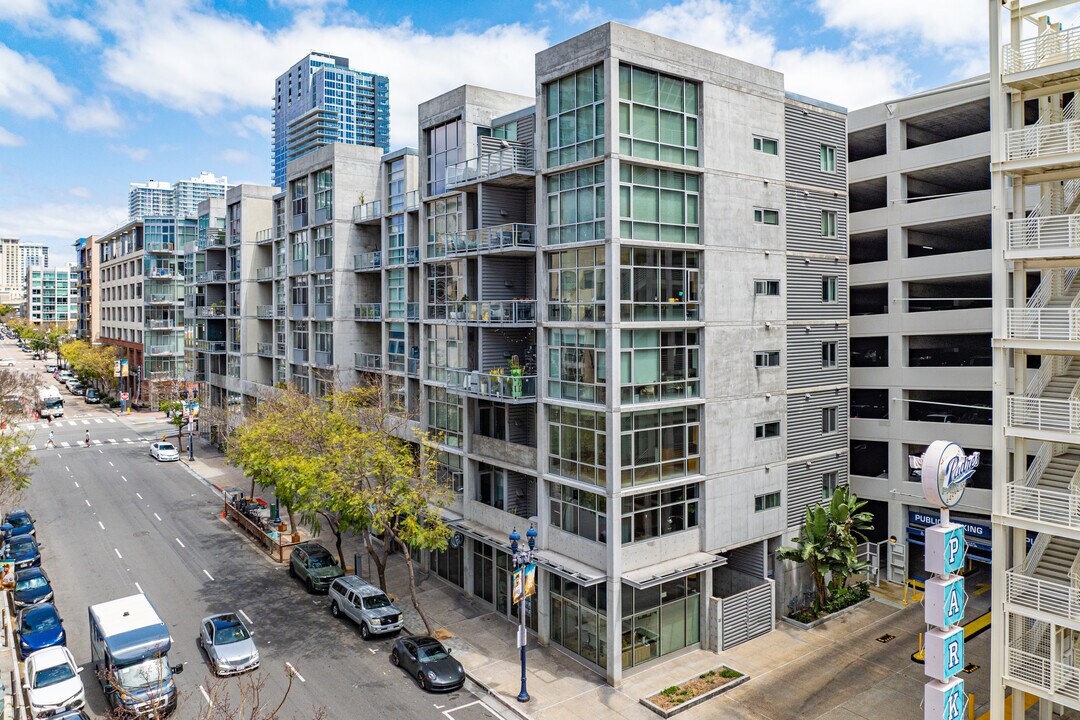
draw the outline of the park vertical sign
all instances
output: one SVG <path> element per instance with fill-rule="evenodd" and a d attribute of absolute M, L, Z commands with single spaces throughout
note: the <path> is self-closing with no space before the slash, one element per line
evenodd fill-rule
<path fill-rule="evenodd" d="M 934 576 L 927 581 L 924 602 L 924 620 L 933 629 L 926 632 L 924 650 L 924 672 L 930 679 L 924 689 L 924 720 L 963 720 L 966 703 L 964 681 L 957 676 L 964 667 L 964 632 L 961 626 L 966 602 L 963 576 L 956 574 L 963 568 L 965 553 L 964 527 L 950 522 L 949 512 L 962 498 L 967 482 L 979 465 L 980 457 L 978 452 L 967 455 L 957 443 L 939 440 L 932 443 L 924 453 L 921 472 L 922 489 L 928 502 L 940 508 L 942 522 L 925 530 L 925 569 Z"/>

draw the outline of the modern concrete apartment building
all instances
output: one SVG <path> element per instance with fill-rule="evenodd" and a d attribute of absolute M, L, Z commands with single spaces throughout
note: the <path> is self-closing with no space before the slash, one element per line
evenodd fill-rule
<path fill-rule="evenodd" d="M 147 217 L 162 217 L 166 216 L 193 217 L 197 215 L 199 203 L 208 198 L 223 198 L 228 187 L 227 178 L 203 171 L 199 176 L 171 183 L 151 180 L 145 183 L 130 183 L 129 196 L 129 220 L 137 220 Z"/>
<path fill-rule="evenodd" d="M 100 335 L 100 294 L 93 291 L 95 284 L 99 282 L 99 264 L 100 254 L 96 252 L 95 241 L 97 237 L 92 235 L 75 241 L 76 262 L 73 269 L 77 280 L 79 310 L 75 333 L 78 338 L 96 342 Z"/>
<path fill-rule="evenodd" d="M 882 575 L 895 582 L 925 579 L 923 537 L 926 526 L 939 522 L 938 508 L 929 508 L 919 489 L 919 462 L 927 444 L 945 437 L 981 454 L 982 463 L 952 517 L 968 525 L 969 557 L 985 582 L 991 558 L 990 525 L 992 467 L 991 375 L 990 126 L 989 82 L 976 78 L 852 112 L 848 119 L 851 291 L 851 485 L 860 497 L 868 500 L 875 517 L 875 541 L 896 537 L 896 543 L 882 543 Z"/>
<path fill-rule="evenodd" d="M 18 305 L 25 301 L 25 287 L 27 271 L 32 266 L 49 268 L 49 249 L 47 245 L 23 242 L 17 237 L 0 238 L 0 303 Z"/>
<path fill-rule="evenodd" d="M 1039 717 L 1049 718 L 1059 706 L 1080 711 L 1080 584 L 1080 374 L 1080 300 L 1076 277 L 1080 268 L 1080 153 L 1077 149 L 1080 72 L 1080 27 L 1066 28 L 1044 14 L 1076 18 L 1077 4 L 1068 2 L 990 2 L 990 60 L 993 342 L 994 463 L 993 502 L 993 582 L 991 718 L 1005 718 L 1006 690 L 1011 690 L 1012 718 L 1024 713 L 1029 695 L 1039 698 Z"/>
<path fill-rule="evenodd" d="M 78 317 L 78 298 L 77 275 L 73 268 L 48 268 L 38 265 L 30 265 L 26 272 L 24 290 L 23 317 L 31 323 L 46 326 L 74 327 Z"/>

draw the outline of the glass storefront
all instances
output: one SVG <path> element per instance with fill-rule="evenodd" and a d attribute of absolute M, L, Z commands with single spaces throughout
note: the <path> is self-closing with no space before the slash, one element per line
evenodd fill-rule
<path fill-rule="evenodd" d="M 700 636 L 699 620 L 700 614 L 700 572 L 685 577 L 640 590 L 624 584 L 622 590 L 622 665 L 624 669 L 644 663 L 699 642 Z"/>
<path fill-rule="evenodd" d="M 548 572 L 550 591 L 550 630 L 549 639 L 570 651 L 601 667 L 606 667 L 607 657 L 606 630 L 607 626 L 606 582 L 591 586 L 583 586 Z"/>

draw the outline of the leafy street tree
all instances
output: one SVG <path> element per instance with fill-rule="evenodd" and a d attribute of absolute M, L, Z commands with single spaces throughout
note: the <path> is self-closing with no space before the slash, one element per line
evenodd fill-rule
<path fill-rule="evenodd" d="M 101 345 L 93 345 L 85 340 L 76 340 L 63 343 L 60 347 L 60 352 L 76 375 L 81 379 L 91 384 L 100 390 L 110 389 L 116 384 L 113 375 L 114 367 L 114 361 L 119 357 L 119 349 L 113 346 Z"/>
<path fill-rule="evenodd" d="M 850 577 L 865 570 L 866 564 L 858 561 L 858 544 L 865 539 L 865 533 L 872 530 L 872 513 L 860 511 L 867 504 L 842 485 L 835 490 L 827 506 L 820 504 L 807 508 L 805 518 L 795 545 L 780 548 L 778 555 L 782 559 L 806 564 L 813 577 L 817 597 L 816 604 L 819 609 L 825 609 L 831 595 L 845 588 Z"/>
<path fill-rule="evenodd" d="M 22 492 L 30 485 L 31 473 L 36 461 L 27 443 L 25 434 L 15 426 L 14 421 L 32 405 L 35 386 L 32 374 L 17 372 L 9 368 L 0 369 L 0 508 L 11 509 L 19 505 Z"/>
<path fill-rule="evenodd" d="M 0 321 L 5 322 L 18 311 L 17 307 L 10 305 L 4 304 L 0 304 Z"/>

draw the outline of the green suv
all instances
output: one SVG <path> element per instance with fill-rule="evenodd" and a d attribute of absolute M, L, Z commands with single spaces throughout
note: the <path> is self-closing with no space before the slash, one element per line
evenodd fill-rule
<path fill-rule="evenodd" d="M 344 575 L 343 571 L 331 553 L 323 546 L 314 542 L 305 542 L 293 547 L 290 559 L 289 572 L 291 576 L 301 578 L 307 587 L 309 592 L 326 592 L 333 580 Z"/>

